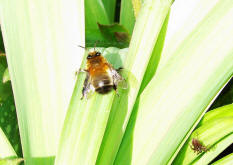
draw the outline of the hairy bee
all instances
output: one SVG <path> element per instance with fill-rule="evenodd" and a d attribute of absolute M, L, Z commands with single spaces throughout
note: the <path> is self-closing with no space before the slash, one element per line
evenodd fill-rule
<path fill-rule="evenodd" d="M 86 78 L 84 82 L 84 86 L 82 92 L 82 98 L 80 99 L 87 98 L 88 93 L 95 91 L 100 94 L 105 94 L 109 93 L 112 89 L 117 90 L 119 83 L 124 81 L 122 88 L 128 88 L 125 86 L 127 86 L 124 78 L 117 72 L 123 68 L 116 69 L 115 70 L 109 62 L 102 56 L 100 52 L 94 50 L 94 51 L 88 53 L 87 60 L 87 69 L 83 70 L 80 70 L 86 72 L 87 74 Z"/>

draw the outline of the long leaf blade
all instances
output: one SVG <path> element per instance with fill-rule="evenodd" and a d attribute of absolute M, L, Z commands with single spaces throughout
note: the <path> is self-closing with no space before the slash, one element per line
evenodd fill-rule
<path fill-rule="evenodd" d="M 87 99 L 81 99 L 82 95 L 81 93 L 83 86 L 83 82 L 86 74 L 79 73 L 76 84 L 67 114 L 60 140 L 59 148 L 56 159 L 55 164 L 58 165 L 68 164 L 70 165 L 75 164 L 88 165 L 95 164 L 106 126 L 108 119 L 112 103 L 115 95 L 115 91 L 105 95 L 102 95 L 95 93 Z M 122 67 L 122 62 L 127 51 L 120 50 L 116 48 L 111 48 L 99 50 L 99 48 L 94 48 L 103 53 L 103 54 L 108 60 L 116 68 Z M 83 69 L 85 66 L 85 59 L 82 66 Z M 121 93 L 118 94 L 121 96 Z"/>
<path fill-rule="evenodd" d="M 120 18 L 120 24 L 121 24 L 128 30 L 130 34 L 132 34 L 135 22 L 135 18 L 132 4 L 132 0 L 122 0 L 121 3 Z"/>
<path fill-rule="evenodd" d="M 114 23 L 115 12 L 116 4 L 116 0 L 102 0 L 103 4 L 104 5 L 109 19 L 110 23 Z"/>
<path fill-rule="evenodd" d="M 1 23 L 9 70 L 14 93 L 20 132 L 23 149 L 23 153 L 26 160 L 26 164 L 53 164 L 54 157 L 57 149 L 57 145 L 65 114 L 73 88 L 75 80 L 75 71 L 81 63 L 83 49 L 77 47 L 77 45 L 84 45 L 84 5 L 82 0 L 71 0 L 67 2 L 63 1 L 51 1 L 37 0 L 33 1 L 23 0 L 17 0 L 10 1 L 4 0 L 0 2 L 0 9 Z M 11 7 L 16 5 L 15 11 Z"/>
<path fill-rule="evenodd" d="M 202 120 L 202 124 L 194 131 L 186 142 L 177 156 L 173 163 L 178 165 L 183 164 L 190 164 L 194 163 L 199 164 L 208 164 L 212 160 L 220 153 L 226 148 L 222 147 L 225 146 L 226 147 L 232 143 L 232 135 L 231 135 L 233 131 L 233 104 L 226 106 L 222 107 L 214 110 L 212 110 L 206 114 L 204 116 Z M 190 146 L 191 145 L 192 147 L 192 140 L 193 138 L 198 139 L 207 150 L 207 151 L 201 154 L 197 154 Z M 222 111 L 221 115 L 219 112 L 220 108 Z"/>
<path fill-rule="evenodd" d="M 129 88 L 122 96 L 114 100 L 105 134 L 103 140 L 97 160 L 97 164 L 106 165 L 114 164 L 113 163 L 122 139 L 133 107 L 136 100 L 137 94 L 139 90 L 144 74 L 152 53 L 153 49 L 162 26 L 172 3 L 172 1 L 168 1 L 166 0 L 162 1 L 158 0 L 146 0 L 143 4 L 141 9 L 136 22 L 130 45 L 128 55 L 125 61 L 124 67 L 126 72 L 128 84 Z M 150 38 L 150 40 L 147 39 Z"/>
<path fill-rule="evenodd" d="M 116 160 L 119 165 L 126 160 L 130 160 L 131 164 L 166 164 L 172 161 L 178 147 L 187 133 L 195 126 L 194 123 L 198 121 L 202 114 L 220 90 L 231 77 L 233 73 L 233 47 L 233 39 L 228 36 L 233 36 L 233 24 L 230 20 L 233 13 L 233 4 L 228 0 L 224 1 L 220 1 L 218 5 L 214 7 L 206 17 L 186 39 L 182 43 L 171 56 L 167 59 L 165 63 L 160 69 L 140 96 L 140 102 L 138 106 L 138 113 L 135 122 L 135 127 L 129 135 L 125 137 L 119 152 L 119 156 Z M 130 154 L 124 154 L 124 150 L 130 151 Z M 126 156 L 131 155 L 131 157 Z"/>

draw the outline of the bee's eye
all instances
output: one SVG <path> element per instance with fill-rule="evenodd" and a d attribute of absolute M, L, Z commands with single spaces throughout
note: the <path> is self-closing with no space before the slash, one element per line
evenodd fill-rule
<path fill-rule="evenodd" d="M 96 52 L 96 56 L 100 56 L 102 54 L 100 52 Z"/>
<path fill-rule="evenodd" d="M 89 55 L 88 54 L 87 59 L 91 59 L 92 57 L 93 56 Z"/>

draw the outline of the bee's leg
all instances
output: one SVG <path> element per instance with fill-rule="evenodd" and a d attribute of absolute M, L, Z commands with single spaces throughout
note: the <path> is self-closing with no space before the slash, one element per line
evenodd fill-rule
<path fill-rule="evenodd" d="M 81 67 L 79 70 L 75 72 L 76 77 L 79 73 L 87 73 L 89 71 L 85 69 L 81 69 Z"/>
<path fill-rule="evenodd" d="M 125 69 L 122 67 L 118 67 L 120 68 L 116 69 L 117 73 L 119 74 L 121 70 Z M 123 78 L 120 74 L 121 80 L 121 81 L 124 80 L 122 81 L 126 81 L 125 78 Z"/>
<path fill-rule="evenodd" d="M 207 144 L 207 146 L 203 146 L 202 149 L 205 153 L 206 152 L 210 150 L 210 148 Z"/>
<path fill-rule="evenodd" d="M 116 92 L 117 90 L 117 88 L 115 84 L 114 83 L 113 88 Z"/>
<path fill-rule="evenodd" d="M 117 90 L 117 87 L 114 83 L 113 88 L 116 92 L 116 94 L 119 98 L 119 94 Z"/>
<path fill-rule="evenodd" d="M 117 89 L 118 87 L 119 86 L 124 89 L 128 88 L 127 87 L 127 84 L 125 80 L 117 71 L 118 70 L 112 69 L 111 70 L 111 74 L 113 79 L 113 83 Z"/>
<path fill-rule="evenodd" d="M 117 70 L 112 69 L 111 72 L 113 80 L 114 85 L 117 87 L 119 81 L 123 80 L 123 77 L 119 74 Z"/>
<path fill-rule="evenodd" d="M 194 145 L 189 144 L 189 145 L 192 150 L 196 149 L 192 146 Z"/>

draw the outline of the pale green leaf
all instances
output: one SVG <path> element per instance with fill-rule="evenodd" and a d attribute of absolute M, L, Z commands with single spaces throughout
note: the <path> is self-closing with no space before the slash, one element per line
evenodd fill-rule
<path fill-rule="evenodd" d="M 168 29 L 166 38 L 163 53 L 159 67 L 160 68 L 162 67 L 164 62 L 173 55 L 174 52 L 183 41 L 185 38 L 189 38 L 192 31 L 199 26 L 200 22 L 207 17 L 211 16 L 211 10 L 218 7 L 219 4 L 221 4 L 221 0 L 176 0 L 173 5 L 172 8 L 170 16 L 170 20 L 168 25 Z"/>
<path fill-rule="evenodd" d="M 84 98 L 81 100 L 82 95 L 81 92 L 83 88 L 83 82 L 85 78 L 85 73 L 79 73 L 77 79 L 76 86 L 74 90 L 68 110 L 66 118 L 61 136 L 59 147 L 55 163 L 57 165 L 61 165 L 65 164 L 74 165 L 79 164 L 84 165 L 88 165 L 95 164 L 104 133 L 107 123 L 113 100 L 116 92 L 114 90 L 108 94 L 104 95 L 97 94 L 96 92 L 88 98 Z M 116 48 L 112 48 L 104 49 L 94 48 L 103 53 L 104 57 L 112 64 L 114 68 L 118 68 L 122 66 L 125 56 L 127 52 L 127 49 L 120 50 Z M 118 88 L 119 96 L 116 97 L 121 97 L 121 93 Z M 84 61 L 81 68 L 85 68 Z"/>
<path fill-rule="evenodd" d="M 68 105 L 73 89 L 75 81 L 75 72 L 80 66 L 84 50 L 76 45 L 84 45 L 84 4 L 83 0 L 56 1 L 33 0 L 35 1 L 21 0 L 15 0 L 11 1 L 5 0 L 1 0 L 0 7 L 1 25 L 7 57 L 16 106 L 24 157 L 26 164 L 53 164 L 54 157 L 56 152 L 61 129 Z M 12 6 L 17 6 L 13 11 Z"/>
<path fill-rule="evenodd" d="M 211 122 L 211 121 L 216 119 L 217 118 L 229 117 L 233 117 L 233 104 L 228 104 L 230 105 L 226 105 L 215 109 L 210 111 L 206 114 L 205 115 L 198 125 L 198 127 L 199 127 L 206 123 Z"/>
<path fill-rule="evenodd" d="M 13 158 L 9 159 L 0 159 L 0 165 L 18 165 L 24 160 L 21 158 Z"/>
<path fill-rule="evenodd" d="M 193 164 L 196 165 L 201 165 L 210 163 L 211 161 L 212 160 L 225 150 L 225 149 L 231 145 L 232 145 L 233 139 L 233 135 L 231 132 L 231 134 L 225 137 L 215 144 L 210 150 L 211 151 L 206 152 L 201 158 L 194 161 Z"/>
<path fill-rule="evenodd" d="M 141 95 L 136 118 L 134 123 L 132 123 L 130 133 L 124 137 L 120 150 L 116 159 L 116 164 L 121 164 L 127 160 L 133 164 L 166 164 L 171 163 L 189 131 L 195 127 L 195 123 L 199 120 L 209 105 L 233 74 L 233 41 L 232 34 L 233 22 L 231 21 L 233 12 L 233 5 L 230 0 L 219 1 L 218 5 L 213 7 L 199 23 L 194 30 L 183 39 L 181 43 L 164 62 L 154 77 Z M 206 1 L 202 1 L 199 3 L 206 3 Z M 126 154 L 124 151 L 130 151 Z"/>
<path fill-rule="evenodd" d="M 189 164 L 193 163 L 198 164 L 207 164 L 212 160 L 220 153 L 229 145 L 233 142 L 232 136 L 233 128 L 233 107 L 231 104 L 231 114 L 225 112 L 225 115 L 218 115 L 218 109 L 214 110 L 211 111 L 213 112 L 209 112 L 204 116 L 203 121 L 206 117 L 208 118 L 212 116 L 212 119 L 210 119 L 206 122 L 202 123 L 202 125 L 195 130 L 191 135 L 184 145 L 173 163 L 179 165 L 184 164 Z M 207 150 L 207 152 L 205 152 L 197 154 L 190 146 L 192 146 L 192 140 L 193 138 L 198 139 Z M 224 109 L 222 107 L 222 113 L 224 113 Z M 212 115 L 210 114 L 216 113 L 216 115 Z M 225 148 L 222 147 L 224 146 Z"/>
<path fill-rule="evenodd" d="M 142 81 L 139 93 L 141 93 L 153 77 L 155 75 L 160 59 L 164 44 L 165 37 L 166 35 L 167 27 L 169 19 L 170 12 L 168 12 L 168 13 L 162 27 L 157 40 L 152 53 L 151 57 L 147 66 L 147 68 Z"/>
<path fill-rule="evenodd" d="M 124 64 L 125 69 L 129 88 L 121 97 L 116 97 L 113 104 L 107 126 L 103 140 L 97 160 L 97 164 L 104 165 L 111 165 L 113 162 L 117 153 L 127 125 L 132 110 L 145 72 L 160 31 L 166 17 L 169 11 L 172 2 L 166 0 L 162 1 L 158 0 L 145 0 L 140 11 L 136 22 L 131 41 L 128 54 Z M 150 40 L 147 39 L 150 38 Z"/>

